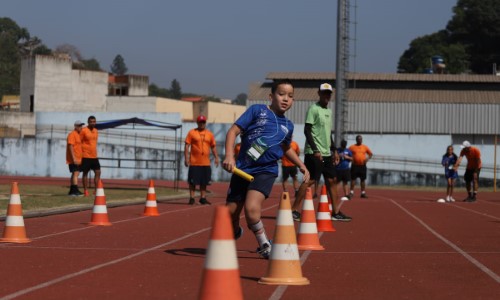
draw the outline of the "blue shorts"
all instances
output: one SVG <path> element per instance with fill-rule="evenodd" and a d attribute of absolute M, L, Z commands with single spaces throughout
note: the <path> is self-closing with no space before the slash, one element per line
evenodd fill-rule
<path fill-rule="evenodd" d="M 253 190 L 261 192 L 265 197 L 267 199 L 272 190 L 273 185 L 277 175 L 269 173 L 262 173 L 254 175 L 254 181 L 249 182 L 240 177 L 236 175 L 232 175 L 229 188 L 227 194 L 226 202 L 244 202 L 246 198 L 246 195 L 249 190 Z"/>
<path fill-rule="evenodd" d="M 445 178 L 448 179 L 456 179 L 458 178 L 458 174 L 455 170 L 451 169 L 451 170 L 449 169 L 447 170 L 445 170 Z"/>

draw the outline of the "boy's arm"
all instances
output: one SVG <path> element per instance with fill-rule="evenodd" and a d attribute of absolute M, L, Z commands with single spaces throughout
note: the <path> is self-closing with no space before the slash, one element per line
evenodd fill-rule
<path fill-rule="evenodd" d="M 241 132 L 241 130 L 237 125 L 233 124 L 226 134 L 225 149 L 225 157 L 222 166 L 225 170 L 231 173 L 232 173 L 233 169 L 235 166 L 234 150 L 234 146 L 236 138 Z"/>
<path fill-rule="evenodd" d="M 284 148 L 285 154 L 286 157 L 296 165 L 303 174 L 303 181 L 305 182 L 309 181 L 310 177 L 310 176 L 309 172 L 304 164 L 297 155 L 295 151 L 290 147 L 288 145 L 288 148 Z"/>

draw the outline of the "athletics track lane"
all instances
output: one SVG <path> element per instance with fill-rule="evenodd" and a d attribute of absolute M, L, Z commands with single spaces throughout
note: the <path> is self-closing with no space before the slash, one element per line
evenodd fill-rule
<path fill-rule="evenodd" d="M 334 222 L 337 232 L 321 234 L 321 242 L 327 250 L 318 252 L 304 252 L 303 274 L 312 281 L 310 286 L 287 287 L 262 286 L 255 281 L 266 273 L 267 263 L 255 255 L 255 239 L 248 232 L 237 242 L 238 256 L 245 299 L 367 299 L 395 298 L 418 299 L 468 299 L 473 298 L 494 299 L 500 292 L 500 284 L 480 266 L 484 266 L 494 274 L 500 274 L 500 202 L 496 194 L 480 194 L 486 200 L 475 203 L 438 204 L 434 202 L 436 193 L 423 192 L 385 191 L 373 189 L 368 200 L 356 199 L 345 204 L 343 211 L 355 218 L 351 223 Z M 2 262 L 0 269 L 0 297 L 24 292 L 17 299 L 195 299 L 199 288 L 213 209 L 207 206 L 187 206 L 184 200 L 159 203 L 160 217 L 140 217 L 144 206 L 138 205 L 108 209 L 112 227 L 90 227 L 85 225 L 90 219 L 90 211 L 39 218 L 25 219 L 28 235 L 34 242 L 25 245 L 0 244 L 0 255 Z M 269 236 L 273 235 L 275 216 L 280 190 L 276 185 L 271 199 L 265 203 L 264 219 Z M 219 204 L 224 203 L 225 186 L 212 187 L 214 194 L 210 199 Z M 451 247 L 450 243 L 479 262 L 475 264 Z"/>

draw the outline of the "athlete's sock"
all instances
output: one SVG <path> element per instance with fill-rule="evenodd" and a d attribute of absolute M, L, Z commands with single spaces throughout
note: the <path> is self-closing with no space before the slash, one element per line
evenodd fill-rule
<path fill-rule="evenodd" d="M 268 243 L 269 242 L 267 236 L 265 232 L 264 226 L 261 220 L 255 224 L 249 225 L 248 224 L 249 229 L 254 233 L 258 243 L 260 247 L 266 243 Z"/>

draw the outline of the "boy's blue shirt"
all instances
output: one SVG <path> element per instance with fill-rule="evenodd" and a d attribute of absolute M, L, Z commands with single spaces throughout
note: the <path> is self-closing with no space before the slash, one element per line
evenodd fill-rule
<path fill-rule="evenodd" d="M 337 170 L 343 170 L 350 169 L 350 161 L 345 159 L 340 159 L 340 161 L 338 165 L 336 167 Z M 352 157 L 353 154 L 352 153 L 349 149 L 345 148 L 345 149 L 338 148 L 337 151 L 339 155 L 339 157 L 342 153 L 351 157 Z"/>
<path fill-rule="evenodd" d="M 278 175 L 278 165 L 277 161 L 284 155 L 282 147 L 283 144 L 289 146 L 291 142 L 294 128 L 293 123 L 284 116 L 281 116 L 274 113 L 265 105 L 261 104 L 256 104 L 249 107 L 238 119 L 235 123 L 241 130 L 241 148 L 236 161 L 236 166 L 240 169 L 250 174 L 270 173 Z M 259 138 L 269 147 L 259 158 L 256 162 L 247 153 L 253 143 Z"/>

